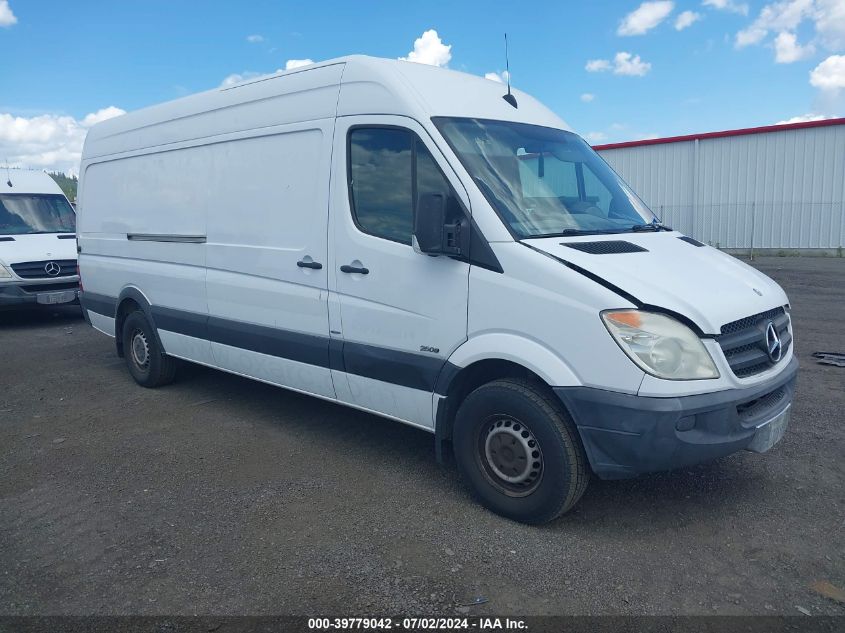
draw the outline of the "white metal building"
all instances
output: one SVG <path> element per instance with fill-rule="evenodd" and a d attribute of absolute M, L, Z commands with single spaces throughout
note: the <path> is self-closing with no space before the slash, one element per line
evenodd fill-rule
<path fill-rule="evenodd" d="M 667 224 L 695 238 L 721 248 L 740 251 L 811 252 L 842 255 L 845 244 L 845 118 L 772 126 L 596 146 L 597 150 Z"/>

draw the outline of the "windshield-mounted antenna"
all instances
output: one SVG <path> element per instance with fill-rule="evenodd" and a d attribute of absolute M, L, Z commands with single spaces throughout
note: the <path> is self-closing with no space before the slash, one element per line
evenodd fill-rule
<path fill-rule="evenodd" d="M 7 184 L 9 188 L 13 187 L 13 184 L 11 180 L 8 158 L 6 158 Z"/>
<path fill-rule="evenodd" d="M 503 95 L 503 99 L 514 108 L 518 108 L 518 104 L 516 98 L 511 92 L 511 77 L 509 69 L 509 65 L 508 42 L 507 33 L 504 34 L 505 46 L 506 68 L 506 73 L 507 87 L 508 91 L 506 95 Z"/>

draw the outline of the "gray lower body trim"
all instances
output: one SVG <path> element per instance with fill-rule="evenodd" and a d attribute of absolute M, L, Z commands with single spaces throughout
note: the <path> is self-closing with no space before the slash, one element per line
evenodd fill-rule
<path fill-rule="evenodd" d="M 347 341 L 236 321 L 159 306 L 150 306 L 150 314 L 155 328 L 316 366 L 324 367 L 415 389 L 430 392 L 448 387 L 448 381 L 437 381 L 442 372 L 452 376 L 456 369 L 442 358 Z M 113 318 L 116 314 L 117 299 L 85 291 L 80 297 L 85 309 Z"/>
<path fill-rule="evenodd" d="M 792 401 L 797 380 L 798 362 L 794 357 L 787 368 L 770 381 L 753 387 L 696 395 L 664 398 L 644 397 L 584 387 L 555 387 L 555 392 L 573 416 L 593 470 L 602 479 L 629 478 L 643 473 L 674 469 L 719 458 L 748 447 L 756 434 L 758 426 L 786 409 Z"/>

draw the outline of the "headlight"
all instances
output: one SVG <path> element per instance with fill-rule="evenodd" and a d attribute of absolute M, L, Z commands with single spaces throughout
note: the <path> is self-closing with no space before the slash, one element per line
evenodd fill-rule
<path fill-rule="evenodd" d="M 2 279 L 11 278 L 11 274 L 10 272 L 2 261 L 0 261 L 0 279 Z"/>
<path fill-rule="evenodd" d="M 701 340 L 691 329 L 671 317 L 662 314 L 633 310 L 603 311 L 601 315 L 608 330 L 626 354 L 640 367 L 648 373 L 663 379 L 680 380 L 710 379 L 719 377 L 719 373 Z"/>

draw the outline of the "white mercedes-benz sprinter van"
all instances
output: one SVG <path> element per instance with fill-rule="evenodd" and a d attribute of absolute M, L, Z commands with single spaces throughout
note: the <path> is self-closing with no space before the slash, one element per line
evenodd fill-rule
<path fill-rule="evenodd" d="M 434 433 L 438 459 L 449 445 L 470 487 L 486 506 L 513 519 L 539 524 L 570 509 L 584 492 L 591 472 L 610 480 L 710 460 L 742 449 L 764 452 L 780 439 L 787 425 L 797 372 L 787 296 L 775 282 L 740 261 L 665 227 L 627 185 L 560 118 L 528 95 L 474 76 L 412 63 L 353 56 L 198 94 L 101 123 L 91 128 L 85 144 L 80 188 L 79 231 L 82 304 L 92 326 L 113 337 L 136 382 L 149 388 L 170 382 L 180 358 L 369 411 Z"/>
<path fill-rule="evenodd" d="M 60 188 L 48 174 L 39 171 L 3 169 L 0 185 L 0 309 L 24 306 L 66 304 L 77 300 L 78 285 L 75 225 L 76 221 L 75 212 Z"/>

